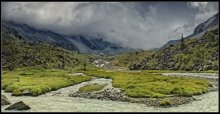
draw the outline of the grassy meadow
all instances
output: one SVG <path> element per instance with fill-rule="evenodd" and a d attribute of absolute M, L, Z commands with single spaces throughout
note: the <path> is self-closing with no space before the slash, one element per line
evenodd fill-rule
<path fill-rule="evenodd" d="M 1 82 L 2 88 L 8 92 L 12 92 L 14 95 L 18 96 L 23 94 L 23 91 L 28 90 L 30 91 L 32 96 L 36 96 L 51 91 L 83 82 L 91 80 L 93 76 L 102 78 L 113 79 L 113 87 L 120 88 L 124 92 L 125 92 L 127 96 L 138 98 L 147 98 L 151 97 L 156 98 L 161 98 L 166 97 L 170 95 L 185 96 L 199 95 L 207 92 L 209 87 L 212 86 L 208 81 L 204 79 L 194 78 L 185 77 L 163 76 L 159 73 L 170 72 L 177 72 L 179 71 L 157 70 L 146 70 L 139 72 L 114 71 L 108 71 L 99 69 L 91 68 L 87 68 L 87 70 L 83 70 L 79 67 L 74 69 L 69 70 L 49 69 L 36 68 L 24 69 L 18 69 L 14 71 L 6 71 L 2 72 L 2 80 Z M 87 85 L 80 88 L 80 92 L 87 92 L 96 91 L 100 90 L 106 86 L 104 85 L 92 84 L 94 85 Z M 74 72 L 83 72 L 88 76 L 79 77 L 67 75 Z"/>
<path fill-rule="evenodd" d="M 7 71 L 2 73 L 2 79 L 1 81 L 2 89 L 6 90 L 6 92 L 12 92 L 12 95 L 18 96 L 23 94 L 23 91 L 26 90 L 30 91 L 32 96 L 35 96 L 46 93 L 47 92 L 59 89 L 65 87 L 80 83 L 82 82 L 91 80 L 91 77 L 87 76 L 79 77 L 68 75 L 69 72 L 67 71 L 56 69 L 25 69 L 27 70 L 21 69 L 23 70 L 18 70 L 7 72 Z"/>
<path fill-rule="evenodd" d="M 170 95 L 186 96 L 199 95 L 207 92 L 209 87 L 212 86 L 208 81 L 204 79 L 192 78 L 185 77 L 163 76 L 158 73 L 161 73 L 165 71 L 155 71 L 151 70 L 150 70 L 139 72 L 109 72 L 98 70 L 100 71 L 86 71 L 85 73 L 90 76 L 93 76 L 105 78 L 112 78 L 113 80 L 113 86 L 119 88 L 127 94 L 128 96 L 133 97 L 144 97 L 149 98 L 147 97 L 160 98 Z M 166 71 L 167 72 L 172 72 L 170 71 Z"/>

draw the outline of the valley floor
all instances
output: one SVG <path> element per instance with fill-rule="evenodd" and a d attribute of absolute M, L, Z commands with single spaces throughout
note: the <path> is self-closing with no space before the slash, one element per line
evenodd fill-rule
<path fill-rule="evenodd" d="M 218 91 L 215 91 L 207 93 L 203 95 L 197 96 L 194 97 L 199 100 L 191 102 L 190 103 L 181 105 L 176 107 L 162 108 L 149 107 L 143 104 L 132 103 L 115 101 L 109 101 L 94 99 L 89 99 L 72 97 L 64 96 L 51 96 L 43 95 L 36 97 L 27 96 L 17 97 L 11 96 L 10 93 L 6 93 L 2 91 L 3 94 L 10 99 L 12 103 L 14 103 L 18 101 L 23 101 L 31 107 L 31 109 L 26 111 L 31 112 L 218 112 L 218 106 L 219 102 L 218 97 Z M 0 110 L 5 111 L 4 109 L 9 106 L 4 106 L 0 108 L 2 109 Z"/>
<path fill-rule="evenodd" d="M 218 91 L 212 91 L 202 95 L 192 97 L 196 98 L 196 101 L 192 101 L 186 104 L 181 105 L 174 107 L 165 108 L 157 107 L 150 107 L 143 104 L 125 102 L 115 101 L 110 101 L 95 99 L 90 99 L 74 97 L 69 97 L 69 94 L 78 91 L 79 88 L 87 84 L 94 83 L 108 83 L 107 88 L 111 88 L 111 81 L 112 80 L 108 79 L 98 78 L 100 79 L 94 79 L 91 81 L 85 82 L 72 86 L 60 89 L 56 91 L 49 92 L 45 94 L 36 97 L 28 96 L 18 96 L 20 97 L 11 96 L 11 93 L 6 93 L 2 90 L 2 94 L 6 96 L 12 103 L 14 103 L 18 101 L 23 101 L 31 107 L 31 109 L 26 111 L 31 112 L 217 112 L 218 110 L 218 106 L 219 102 L 218 95 L 219 95 Z M 7 111 L 3 109 L 9 106 L 8 105 L 0 107 L 2 111 Z"/>

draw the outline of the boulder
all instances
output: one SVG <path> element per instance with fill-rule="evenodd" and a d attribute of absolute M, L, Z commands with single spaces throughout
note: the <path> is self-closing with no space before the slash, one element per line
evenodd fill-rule
<path fill-rule="evenodd" d="M 6 108 L 5 110 L 27 110 L 31 108 L 22 101 L 20 101 Z"/>
<path fill-rule="evenodd" d="M 1 106 L 6 105 L 7 105 L 11 104 L 7 98 L 6 96 L 2 95 L 1 96 Z"/>

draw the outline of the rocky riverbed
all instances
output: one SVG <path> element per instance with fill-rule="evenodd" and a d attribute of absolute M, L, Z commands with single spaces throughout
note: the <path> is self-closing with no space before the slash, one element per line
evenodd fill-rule
<path fill-rule="evenodd" d="M 112 87 L 112 79 L 109 79 L 99 78 L 97 79 L 92 80 L 94 81 L 88 82 L 87 81 L 87 85 L 89 83 L 96 83 L 103 84 L 107 84 L 107 85 L 103 90 L 97 91 L 92 92 L 84 93 L 77 91 L 75 91 L 69 94 L 70 97 L 78 97 L 90 99 L 108 100 L 115 101 L 119 101 L 135 103 L 141 103 L 146 105 L 147 106 L 162 107 L 166 107 L 175 106 L 191 102 L 191 101 L 196 100 L 195 98 L 191 97 L 180 97 L 174 96 L 172 97 L 168 96 L 168 97 L 164 99 L 152 98 L 133 98 L 126 96 L 126 94 L 119 89 L 117 88 Z M 170 104 L 163 104 L 159 103 L 163 100 L 169 101 Z M 85 85 L 86 84 L 79 84 L 81 87 Z"/>
<path fill-rule="evenodd" d="M 141 104 L 133 101 L 133 103 L 127 102 L 122 102 L 117 100 L 111 99 L 105 99 L 101 97 L 97 99 L 93 99 L 74 97 L 70 97 L 68 96 L 74 93 L 77 93 L 78 89 L 83 86 L 88 84 L 95 83 L 107 84 L 107 86 L 100 91 L 96 92 L 97 93 L 103 92 L 104 90 L 108 92 L 108 91 L 117 93 L 119 96 L 123 96 L 117 88 L 112 88 L 111 81 L 113 80 L 109 79 L 97 78 L 93 78 L 93 80 L 86 82 L 81 83 L 74 86 L 72 86 L 60 89 L 56 91 L 49 92 L 46 94 L 35 97 L 27 96 L 21 96 L 17 97 L 13 96 L 12 97 L 10 93 L 6 93 L 3 91 L 1 91 L 3 95 L 4 95 L 9 99 L 11 103 L 16 103 L 14 102 L 22 101 L 24 102 L 31 107 L 31 109 L 25 111 L 36 112 L 101 112 L 137 112 L 217 112 L 218 110 L 218 101 L 219 103 L 218 94 L 219 96 L 218 91 L 212 91 L 208 93 L 202 95 L 196 96 L 193 97 L 195 101 L 189 101 L 188 103 L 177 106 L 165 108 L 163 107 L 155 107 L 149 106 L 145 104 Z M 3 112 L 7 110 L 3 110 L 9 106 L 7 105 L 0 107 Z M 8 109 L 7 112 L 9 111 Z"/>
<path fill-rule="evenodd" d="M 12 103 L 14 103 L 19 101 L 23 101 L 32 108 L 29 110 L 25 110 L 25 112 L 218 112 L 218 106 L 219 102 L 218 95 L 218 91 L 209 92 L 209 93 L 194 97 L 198 100 L 174 107 L 162 108 L 149 107 L 143 104 L 125 102 L 115 101 L 110 101 L 94 99 L 89 99 L 73 97 L 61 96 L 40 96 L 36 97 L 26 96 L 22 96 L 18 97 L 10 96 L 10 94 L 2 91 L 2 93 L 8 97 Z M 6 112 L 5 108 L 9 106 L 6 105 L 1 107 L 2 112 Z M 14 112 L 13 110 L 11 111 L 7 110 L 7 112 Z"/>

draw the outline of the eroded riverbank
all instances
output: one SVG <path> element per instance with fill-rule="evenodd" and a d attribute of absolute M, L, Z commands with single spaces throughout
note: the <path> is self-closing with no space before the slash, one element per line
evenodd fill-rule
<path fill-rule="evenodd" d="M 111 101 L 92 99 L 79 98 L 63 96 L 40 96 L 36 97 L 26 96 L 18 97 L 10 96 L 10 94 L 2 91 L 2 94 L 6 95 L 11 102 L 14 103 L 18 101 L 23 101 L 31 107 L 31 109 L 26 111 L 27 112 L 218 112 L 218 106 L 219 102 L 218 95 L 218 91 L 209 92 L 209 93 L 194 97 L 199 100 L 184 104 L 176 107 L 162 108 L 149 107 L 143 104 L 131 103 L 127 102 Z M 3 106 L 1 108 L 4 113 L 4 109 L 9 106 Z"/>
<path fill-rule="evenodd" d="M 60 89 L 56 91 L 49 92 L 46 94 L 35 97 L 27 96 L 21 96 L 17 97 L 13 96 L 12 97 L 10 93 L 6 93 L 3 91 L 1 91 L 3 95 L 4 95 L 13 103 L 20 101 L 24 101 L 25 103 L 31 107 L 31 109 L 26 111 L 29 112 L 217 112 L 218 110 L 218 101 L 219 103 L 218 94 L 219 96 L 218 91 L 212 91 L 208 93 L 201 95 L 197 96 L 193 96 L 196 100 L 197 101 L 192 101 L 186 104 L 184 104 L 174 107 L 163 108 L 161 107 L 150 107 L 144 104 L 133 103 L 117 101 L 109 101 L 97 99 L 90 99 L 74 97 L 69 97 L 69 94 L 72 93 L 77 92 L 79 88 L 87 84 L 94 83 L 104 83 L 102 84 L 108 83 L 108 84 L 105 89 L 107 88 L 111 88 L 111 80 L 107 79 L 96 79 L 95 77 L 92 81 L 86 82 L 72 86 Z M 8 106 L 2 106 L 0 110 L 5 111 L 4 109 L 9 106 L 7 105 Z"/>

